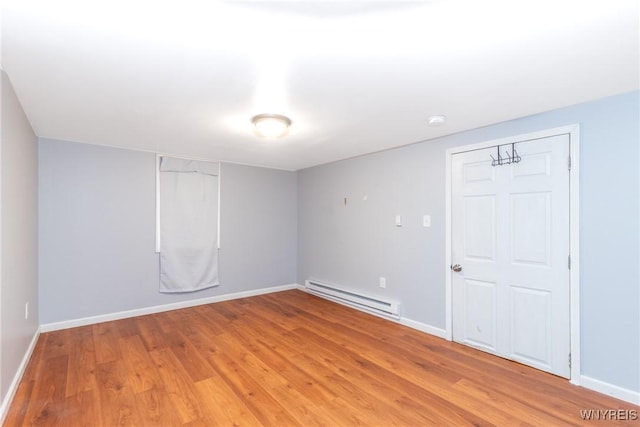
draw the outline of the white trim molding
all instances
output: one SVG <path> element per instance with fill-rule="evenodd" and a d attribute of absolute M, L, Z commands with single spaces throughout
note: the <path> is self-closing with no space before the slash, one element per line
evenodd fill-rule
<path fill-rule="evenodd" d="M 403 325 L 422 332 L 444 339 L 448 339 L 447 334 L 447 330 L 440 328 L 410 319 L 406 318 L 400 318 L 398 322 Z"/>
<path fill-rule="evenodd" d="M 26 351 L 15 375 L 9 387 L 0 407 L 0 425 L 3 425 L 10 406 L 16 393 L 21 380 L 25 372 L 41 332 L 41 328 L 38 328 L 35 333 Z"/>
<path fill-rule="evenodd" d="M 452 321 L 452 274 L 448 267 L 452 264 L 452 231 L 451 216 L 452 212 L 451 199 L 452 192 L 451 169 L 452 155 L 464 152 L 529 140 L 545 138 L 560 135 L 569 135 L 571 164 L 570 175 L 570 198 L 569 202 L 570 216 L 570 254 L 571 258 L 570 281 L 570 343 L 571 359 L 570 382 L 575 385 L 580 385 L 581 378 L 580 369 L 580 287 L 579 228 L 580 208 L 579 197 L 580 191 L 579 187 L 580 167 L 579 155 L 580 151 L 580 130 L 578 124 L 570 125 L 473 144 L 454 147 L 447 150 L 445 154 L 445 178 L 446 194 L 445 207 L 446 211 L 445 220 L 445 267 L 447 271 L 445 283 L 445 339 L 453 340 Z"/>
<path fill-rule="evenodd" d="M 595 391 L 627 402 L 636 405 L 640 405 L 640 392 L 627 389 L 617 386 L 583 375 L 581 378 L 581 386 Z"/>
<path fill-rule="evenodd" d="M 580 129 L 578 124 L 566 128 L 569 134 L 570 142 L 570 156 L 571 160 L 570 179 L 570 258 L 571 262 L 570 277 L 570 321 L 571 327 L 570 331 L 571 347 L 571 377 L 570 382 L 575 385 L 580 385 L 581 371 L 581 355 L 580 338 L 581 334 L 580 323 L 580 242 L 580 165 Z"/>
<path fill-rule="evenodd" d="M 94 316 L 51 323 L 41 325 L 40 332 L 47 332 L 94 324 L 104 322 L 124 319 L 139 316 L 157 313 L 191 307 L 236 299 L 290 290 L 299 288 L 298 284 L 285 285 L 227 294 L 205 298 L 149 307 L 118 312 Z"/>

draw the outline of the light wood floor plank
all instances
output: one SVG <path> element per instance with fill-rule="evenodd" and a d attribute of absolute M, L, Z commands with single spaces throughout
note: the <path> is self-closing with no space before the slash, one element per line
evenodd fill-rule
<path fill-rule="evenodd" d="M 289 426 L 302 425 L 289 413 L 285 407 L 272 396 L 267 388 L 258 382 L 258 380 L 248 372 L 226 353 L 221 353 L 216 356 L 214 364 L 220 375 L 230 387 L 243 401 L 252 412 L 255 417 L 264 425 L 285 426 Z"/>
<path fill-rule="evenodd" d="M 153 360 L 152 359 L 146 349 L 140 335 L 125 337 L 119 339 L 120 354 L 122 355 L 122 359 L 128 383 L 135 395 L 152 389 L 156 387 L 163 387 L 163 382 Z"/>
<path fill-rule="evenodd" d="M 73 330 L 68 330 L 69 334 L 66 338 L 69 342 L 68 366 L 66 388 L 66 397 L 71 397 L 83 392 L 97 389 L 96 376 L 96 371 L 97 367 L 93 341 L 93 335 L 91 329 L 87 328 L 76 328 Z"/>
<path fill-rule="evenodd" d="M 134 396 L 139 403 L 139 412 L 144 426 L 172 426 L 181 425 L 182 423 L 175 410 L 167 392 L 162 386 L 148 389 Z"/>
<path fill-rule="evenodd" d="M 170 349 L 166 348 L 150 352 L 152 358 L 155 362 L 165 388 L 174 407 L 182 423 L 190 422 L 199 419 L 203 416 L 199 401 L 196 397 L 197 393 L 193 382 L 185 368 L 180 361 Z"/>
<path fill-rule="evenodd" d="M 244 426 L 255 426 L 261 424 L 245 404 L 238 397 L 229 386 L 218 374 L 205 380 L 199 382 L 195 384 L 196 389 L 199 395 L 199 399 L 204 403 L 203 406 L 206 413 L 205 418 L 216 421 L 212 425 L 220 425 L 229 426 L 233 425 Z"/>
<path fill-rule="evenodd" d="M 82 427 L 94 426 L 102 420 L 102 416 L 99 393 L 97 388 L 86 391 L 81 391 L 71 396 L 66 398 L 64 403 L 65 409 L 65 419 L 72 422 L 61 420 L 64 424 Z M 61 425 L 56 422 L 55 425 Z"/>
<path fill-rule="evenodd" d="M 167 340 L 160 324 L 154 315 L 147 315 L 138 317 L 132 320 L 136 323 L 141 338 L 147 351 L 150 351 L 166 347 L 167 345 Z"/>
<path fill-rule="evenodd" d="M 101 420 L 101 424 L 107 426 L 139 426 L 143 425 L 143 421 L 140 415 L 140 407 L 128 383 L 126 371 L 121 360 L 115 360 L 98 364 L 97 371 L 97 377 L 99 401 L 94 403 L 100 406 Z M 74 418 L 69 417 L 68 422 L 72 423 Z M 114 334 L 114 339 L 118 339 L 118 335 Z M 113 347 L 115 348 L 116 342 Z"/>
<path fill-rule="evenodd" d="M 97 364 L 101 364 L 114 361 L 119 360 L 121 356 L 119 352 L 118 337 L 119 339 L 118 327 L 122 324 L 123 326 L 131 322 L 112 322 L 108 322 L 95 324 L 90 326 L 92 331 Z M 70 332 L 74 330 L 66 330 Z M 55 334 L 59 332 L 54 332 Z"/>

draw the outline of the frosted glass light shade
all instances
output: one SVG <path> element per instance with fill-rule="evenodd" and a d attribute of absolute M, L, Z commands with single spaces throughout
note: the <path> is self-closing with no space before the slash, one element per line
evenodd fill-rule
<path fill-rule="evenodd" d="M 292 122 L 288 117 L 276 114 L 260 114 L 253 117 L 251 120 L 258 135 L 268 138 L 277 138 L 285 135 Z"/>

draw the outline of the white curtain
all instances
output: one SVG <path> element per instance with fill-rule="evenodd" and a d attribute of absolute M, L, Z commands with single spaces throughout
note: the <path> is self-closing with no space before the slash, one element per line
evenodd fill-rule
<path fill-rule="evenodd" d="M 219 167 L 217 163 L 179 159 L 161 156 L 159 168 L 159 182 L 160 292 L 172 293 L 179 292 L 190 292 L 218 285 L 218 181 Z"/>

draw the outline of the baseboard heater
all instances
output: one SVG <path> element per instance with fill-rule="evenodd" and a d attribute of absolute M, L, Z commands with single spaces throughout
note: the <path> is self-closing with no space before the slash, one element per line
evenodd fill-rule
<path fill-rule="evenodd" d="M 305 280 L 305 287 L 306 291 L 320 297 L 374 314 L 381 316 L 399 319 L 400 307 L 399 303 L 365 295 L 358 292 L 315 280 Z"/>

